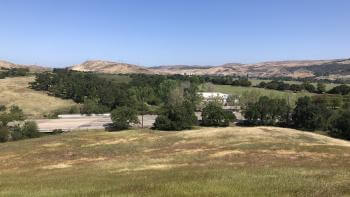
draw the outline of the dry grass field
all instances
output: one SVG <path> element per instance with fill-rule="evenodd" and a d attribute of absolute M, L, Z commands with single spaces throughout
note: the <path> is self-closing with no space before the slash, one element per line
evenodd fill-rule
<path fill-rule="evenodd" d="M 14 78 L 10 78 L 0 79 L 0 104 L 5 104 L 3 105 L 9 106 L 15 104 L 22 108 L 24 112 L 27 116 L 31 118 L 35 118 L 42 117 L 43 115 L 58 109 L 67 108 L 76 104 L 71 100 L 63 100 L 55 97 L 49 96 L 44 92 L 35 91 L 29 88 L 28 87 L 28 83 L 34 80 L 34 77 L 16 77 Z"/>
<path fill-rule="evenodd" d="M 350 196 L 350 142 L 339 140 L 316 134 L 289 129 L 270 127 L 229 127 L 227 128 L 199 128 L 190 131 L 168 132 L 145 130 L 131 130 L 113 133 L 99 130 L 93 131 L 78 131 L 55 136 L 48 136 L 36 139 L 0 144 L 0 196 L 184 196 L 338 196 Z"/>

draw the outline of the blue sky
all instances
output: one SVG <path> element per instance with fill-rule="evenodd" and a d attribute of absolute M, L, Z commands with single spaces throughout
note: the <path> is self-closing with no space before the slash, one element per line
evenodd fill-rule
<path fill-rule="evenodd" d="M 61 67 L 79 63 L 88 59 L 98 59 L 119 61 L 148 66 L 167 64 L 185 64 L 216 65 L 231 62 L 237 62 L 250 63 L 271 60 L 316 59 L 326 59 L 350 57 L 350 0 L 188 0 L 52 0 L 0 0 L 0 59 L 25 64 L 36 64 L 55 67 Z"/>

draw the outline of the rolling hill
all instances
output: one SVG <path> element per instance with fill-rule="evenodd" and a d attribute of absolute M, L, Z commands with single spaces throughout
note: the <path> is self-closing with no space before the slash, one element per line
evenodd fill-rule
<path fill-rule="evenodd" d="M 314 77 L 328 79 L 350 78 L 350 59 L 336 59 L 334 60 L 315 60 L 293 61 L 276 61 L 264 62 L 253 64 L 228 63 L 223 65 L 213 66 L 207 65 L 203 66 L 197 65 L 167 65 L 151 67 L 148 67 L 125 63 L 97 60 L 92 60 L 86 61 L 80 64 L 74 65 L 68 68 L 72 70 L 87 72 L 94 72 L 114 74 L 138 73 L 149 74 L 171 75 L 175 74 L 188 75 L 231 75 L 244 76 L 248 75 L 252 77 L 288 77 L 297 78 Z M 28 68 L 33 72 L 38 72 L 51 70 L 51 68 L 47 68 L 34 65 L 22 65 L 0 60 L 0 68 Z"/>
<path fill-rule="evenodd" d="M 123 63 L 120 63 L 108 61 L 94 60 L 96 61 L 91 60 L 90 61 L 86 61 L 81 64 L 72 66 L 70 69 L 78 71 L 89 72 L 113 73 L 140 73 L 151 74 L 153 73 L 150 69 L 143 67 L 135 65 Z"/>
<path fill-rule="evenodd" d="M 246 64 L 232 63 L 216 66 L 181 65 L 171 65 L 152 67 L 145 67 L 129 64 L 105 61 L 98 60 L 94 61 L 87 61 L 81 64 L 73 66 L 69 69 L 80 71 L 86 71 L 106 73 L 134 73 L 157 74 L 171 74 L 204 75 L 231 75 L 246 76 L 247 74 L 252 77 L 290 77 L 294 78 L 317 77 L 323 77 L 332 79 L 337 78 L 350 78 L 350 59 L 338 59 L 336 60 L 316 60 L 294 61 L 279 61 L 265 62 L 253 64 Z"/>
<path fill-rule="evenodd" d="M 26 65 L 16 64 L 8 61 L 0 60 L 0 70 L 4 69 L 17 68 L 27 68 L 32 72 L 38 72 L 49 71 L 53 69 L 51 68 L 50 68 L 34 65 Z"/>
<path fill-rule="evenodd" d="M 320 135 L 291 129 L 272 127 L 229 127 L 227 128 L 199 128 L 195 130 L 176 132 L 169 132 L 146 130 L 131 130 L 119 132 L 93 131 L 77 131 L 64 134 L 8 143 L 0 144 L 0 196 L 150 196 L 154 197 L 161 196 L 292 196 L 350 196 L 350 143 Z"/>

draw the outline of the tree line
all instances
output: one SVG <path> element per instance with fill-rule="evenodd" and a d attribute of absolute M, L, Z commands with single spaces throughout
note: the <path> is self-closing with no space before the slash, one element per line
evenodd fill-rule
<path fill-rule="evenodd" d="M 172 75 L 173 76 L 133 74 L 128 75 L 132 80 L 128 83 L 116 83 L 94 73 L 87 73 L 72 71 L 64 69 L 56 69 L 52 72 L 40 73 L 36 74 L 36 80 L 31 85 L 32 89 L 46 91 L 51 95 L 65 99 L 72 99 L 76 102 L 83 104 L 79 112 L 88 114 L 93 113 L 98 113 L 111 112 L 111 117 L 113 122 L 112 129 L 120 130 L 128 128 L 133 124 L 143 123 L 143 117 L 140 123 L 137 117 L 138 115 L 142 116 L 151 112 L 153 107 L 157 109 L 154 113 L 158 115 L 154 125 L 154 129 L 169 130 L 178 130 L 189 129 L 200 123 L 195 114 L 196 106 L 202 101 L 198 93 L 198 85 L 204 81 L 199 76 L 194 76 Z M 205 110 L 203 121 L 206 126 L 212 125 L 221 126 L 226 125 L 233 119 L 233 114 L 230 115 L 216 104 L 212 104 Z M 211 114 L 212 110 L 221 111 L 218 115 Z"/>
<path fill-rule="evenodd" d="M 3 79 L 7 77 L 12 77 L 25 76 L 29 74 L 29 69 L 27 68 L 1 68 L 2 71 L 0 71 L 0 79 Z"/>
<path fill-rule="evenodd" d="M 319 130 L 327 131 L 332 136 L 350 140 L 350 107 L 349 96 L 345 97 L 337 96 L 338 97 L 321 95 L 312 97 L 306 96 L 298 99 L 294 107 L 291 106 L 287 99 L 277 99 L 264 96 L 260 97 L 257 102 L 250 102 L 242 106 L 243 110 L 243 114 L 246 119 L 242 124 L 249 125 L 267 125 L 288 127 L 312 131 Z"/>
<path fill-rule="evenodd" d="M 48 91 L 52 95 L 67 99 L 72 99 L 77 102 L 83 104 L 82 113 L 86 112 L 91 113 L 111 112 L 113 127 L 118 130 L 128 128 L 133 124 L 139 123 L 137 116 L 149 113 L 150 108 L 157 107 L 156 113 L 158 116 L 154 124 L 154 128 L 162 130 L 178 130 L 189 129 L 196 125 L 211 126 L 226 126 L 235 118 L 232 113 L 222 109 L 222 105 L 210 102 L 206 104 L 201 114 L 203 118 L 200 123 L 195 115 L 196 107 L 200 101 L 198 94 L 198 85 L 209 80 L 202 76 L 183 76 L 179 75 L 171 76 L 152 75 L 132 74 L 130 83 L 116 83 L 92 73 L 87 73 L 65 70 L 56 70 L 51 73 L 40 73 L 36 75 L 36 80 L 31 85 L 32 89 Z M 347 119 L 349 112 L 349 95 L 341 96 L 347 92 L 342 88 L 336 87 L 328 92 L 336 91 L 337 95 L 320 94 L 313 97 L 303 97 L 298 100 L 295 107 L 286 100 L 266 97 L 260 97 L 258 101 L 245 103 L 242 107 L 244 115 L 246 119 L 245 124 L 254 125 L 273 125 L 311 130 L 324 130 L 329 131 L 331 135 L 349 139 L 347 132 L 349 127 Z M 318 92 L 325 92 L 325 87 L 320 83 L 313 89 L 304 83 L 303 88 Z M 273 81 L 267 84 L 278 88 L 285 86 L 284 82 Z M 237 79 L 241 82 L 245 83 L 246 79 Z"/>

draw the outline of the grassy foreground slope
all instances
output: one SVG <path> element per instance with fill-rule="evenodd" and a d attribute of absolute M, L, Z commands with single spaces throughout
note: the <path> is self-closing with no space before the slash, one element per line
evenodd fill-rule
<path fill-rule="evenodd" d="M 289 129 L 270 127 L 243 128 L 239 127 L 227 128 L 203 128 L 196 130 L 177 132 L 165 132 L 145 130 L 133 130 L 111 133 L 103 131 L 78 131 L 56 136 L 51 136 L 23 141 L 0 144 L 0 196 L 343 196 L 350 195 L 350 142 L 330 138 L 325 136 Z"/>
<path fill-rule="evenodd" d="M 51 112 L 58 109 L 67 108 L 76 104 L 71 100 L 65 100 L 47 95 L 45 92 L 41 92 L 33 90 L 28 88 L 29 82 L 34 81 L 34 77 L 16 77 L 10 78 L 0 79 L 0 104 L 8 106 L 15 104 L 19 106 L 24 112 L 28 116 L 32 118 L 36 117 L 40 117 L 43 115 Z"/>

